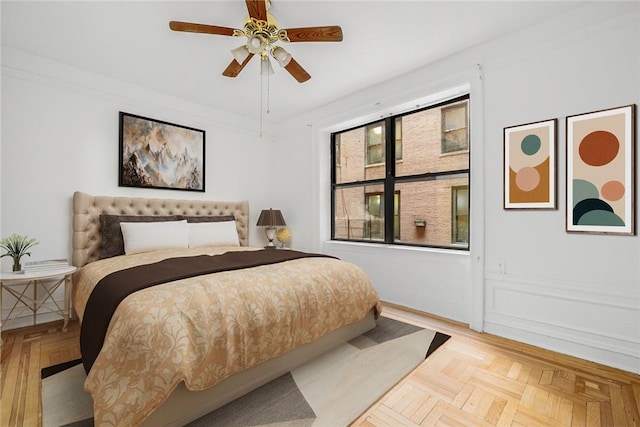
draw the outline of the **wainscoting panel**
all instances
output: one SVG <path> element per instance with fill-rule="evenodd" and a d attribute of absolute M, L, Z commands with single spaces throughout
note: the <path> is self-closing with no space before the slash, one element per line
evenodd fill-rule
<path fill-rule="evenodd" d="M 640 373 L 640 295 L 577 286 L 572 283 L 551 283 L 525 279 L 514 279 L 504 275 L 488 273 L 486 277 L 485 323 L 484 330 L 491 333 L 633 372 Z"/>

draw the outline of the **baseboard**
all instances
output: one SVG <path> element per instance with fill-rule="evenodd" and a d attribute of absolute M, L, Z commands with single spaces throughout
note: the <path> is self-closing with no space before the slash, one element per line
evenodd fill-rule
<path fill-rule="evenodd" d="M 640 358 L 631 354 L 620 353 L 614 350 L 602 347 L 600 348 L 590 345 L 586 345 L 575 340 L 570 340 L 556 337 L 547 332 L 532 331 L 526 324 L 524 328 L 514 327 L 514 322 L 508 325 L 486 321 L 485 324 L 485 330 L 487 333 L 531 345 L 551 351 L 596 363 L 609 367 L 636 374 L 640 374 Z"/>
<path fill-rule="evenodd" d="M 448 333 L 455 337 L 460 333 L 491 343 L 505 344 L 505 340 L 517 342 L 547 351 L 554 352 L 563 357 L 576 358 L 589 362 L 593 362 L 608 367 L 634 373 L 640 373 L 640 358 L 637 352 L 637 342 L 626 339 L 619 340 L 597 334 L 586 332 L 578 334 L 576 329 L 560 327 L 520 318 L 516 316 L 507 316 L 494 313 L 486 313 L 483 332 L 479 332 L 469 329 L 468 325 L 393 303 L 383 302 L 383 314 L 386 307 L 394 314 L 400 313 L 401 320 L 423 326 L 429 326 Z"/>

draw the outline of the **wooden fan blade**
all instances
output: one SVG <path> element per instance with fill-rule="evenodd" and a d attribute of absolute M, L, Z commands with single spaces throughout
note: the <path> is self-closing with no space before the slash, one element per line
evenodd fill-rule
<path fill-rule="evenodd" d="M 266 0 L 245 0 L 247 7 L 249 15 L 252 18 L 263 21 L 267 21 L 267 13 Z"/>
<path fill-rule="evenodd" d="M 326 26 L 322 27 L 314 27 L 294 28 L 286 29 L 287 36 L 291 42 L 339 42 L 343 40 L 343 34 L 340 26 Z"/>
<path fill-rule="evenodd" d="M 252 58 L 255 54 L 250 53 L 248 57 L 244 60 L 242 64 L 238 63 L 234 58 L 231 62 L 223 72 L 222 74 L 227 77 L 235 78 L 243 69 Z"/>
<path fill-rule="evenodd" d="M 310 79 L 312 77 L 308 73 L 295 59 L 291 58 L 290 62 L 284 67 L 300 84 Z"/>
<path fill-rule="evenodd" d="M 235 30 L 232 28 L 210 25 L 177 21 L 170 21 L 169 26 L 171 30 L 176 31 L 188 32 L 201 33 L 231 36 L 233 35 Z"/>

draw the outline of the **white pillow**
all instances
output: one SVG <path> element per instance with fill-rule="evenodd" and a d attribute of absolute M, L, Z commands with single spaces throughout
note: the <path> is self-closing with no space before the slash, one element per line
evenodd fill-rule
<path fill-rule="evenodd" d="M 124 222 L 120 223 L 123 237 L 125 254 L 130 254 L 168 248 L 187 248 L 189 231 L 186 219 L 179 221 L 147 222 Z"/>
<path fill-rule="evenodd" d="M 235 221 L 223 221 L 219 222 L 210 222 L 188 223 L 189 233 L 188 243 L 189 247 L 214 246 L 240 246 Z"/>

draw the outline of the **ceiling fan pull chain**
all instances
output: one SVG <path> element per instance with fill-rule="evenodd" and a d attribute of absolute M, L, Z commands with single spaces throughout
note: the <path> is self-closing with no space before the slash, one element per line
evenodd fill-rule
<path fill-rule="evenodd" d="M 270 112 L 270 76 L 268 73 L 267 78 L 267 105 L 266 114 L 269 114 Z"/>
<path fill-rule="evenodd" d="M 260 79 L 260 137 L 262 137 L 263 133 L 263 110 L 264 112 L 263 105 L 263 77 L 261 74 Z"/>
<path fill-rule="evenodd" d="M 268 114 L 270 113 L 270 85 L 269 74 L 261 75 L 260 82 L 260 138 L 263 134 L 263 118 L 265 113 Z M 266 109 L 264 108 L 265 104 L 264 99 L 264 80 L 265 76 L 267 80 L 266 91 Z"/>

